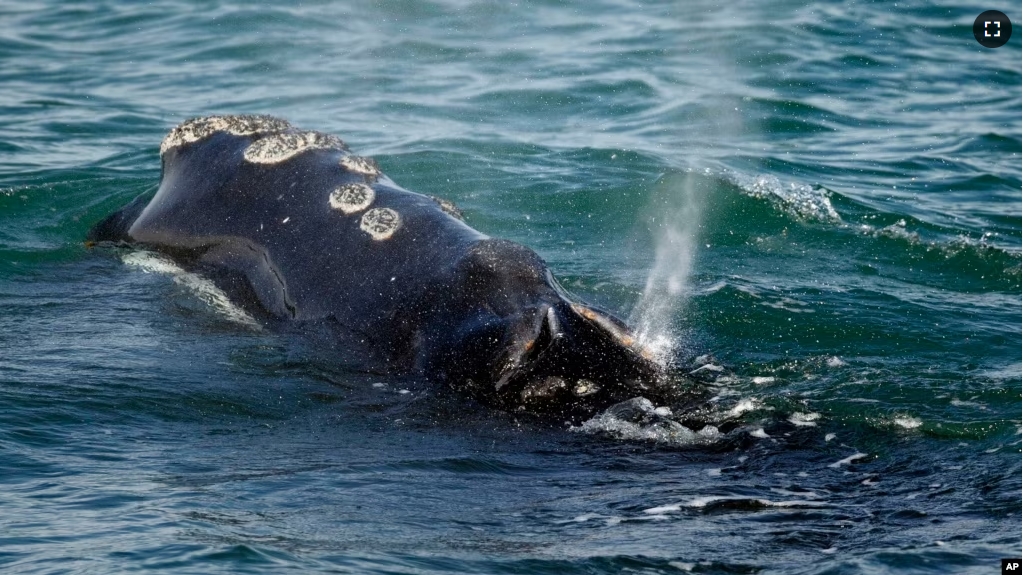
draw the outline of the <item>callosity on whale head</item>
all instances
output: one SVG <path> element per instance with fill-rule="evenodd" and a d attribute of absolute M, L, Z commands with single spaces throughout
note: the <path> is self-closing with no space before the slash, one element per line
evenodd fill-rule
<path fill-rule="evenodd" d="M 98 224 L 91 230 L 89 240 L 127 242 L 165 253 L 186 268 L 207 275 L 236 302 L 271 324 L 324 327 L 335 336 L 339 350 L 364 359 L 366 369 L 419 374 L 468 392 L 487 403 L 504 408 L 578 419 L 615 403 L 642 395 L 652 398 L 666 394 L 661 369 L 621 321 L 607 313 L 574 301 L 560 288 L 540 256 L 522 245 L 489 237 L 468 226 L 450 203 L 404 190 L 380 172 L 374 160 L 352 155 L 340 138 L 299 129 L 270 116 L 215 116 L 190 120 L 173 129 L 161 146 L 163 174 L 155 197 L 141 196 Z"/>

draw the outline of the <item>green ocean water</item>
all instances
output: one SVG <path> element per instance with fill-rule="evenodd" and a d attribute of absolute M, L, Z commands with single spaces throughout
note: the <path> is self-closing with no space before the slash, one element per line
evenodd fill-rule
<path fill-rule="evenodd" d="M 1019 6 L 929 2 L 481 2 L 452 0 L 348 3 L 0 3 L 0 571 L 7 573 L 307 573 L 992 573 L 1002 558 L 1021 555 L 1021 55 Z M 671 437 L 606 416 L 573 428 L 517 418 L 418 382 L 346 372 L 312 341 L 240 324 L 179 275 L 154 272 L 128 250 L 88 249 L 83 241 L 89 226 L 160 181 L 159 143 L 168 130 L 186 118 L 217 113 L 268 113 L 340 137 L 405 188 L 455 201 L 473 227 L 536 249 L 567 289 L 628 319 L 707 392 L 702 433 Z M 1007 46 L 985 49 L 972 38 L 973 19 L 987 9 L 1004 10 L 1018 27 Z"/>

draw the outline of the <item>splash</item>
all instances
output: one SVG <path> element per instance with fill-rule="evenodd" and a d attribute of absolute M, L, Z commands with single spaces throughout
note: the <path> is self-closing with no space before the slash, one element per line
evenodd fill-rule
<path fill-rule="evenodd" d="M 636 327 L 638 339 L 663 364 L 679 349 L 682 339 L 674 320 L 682 311 L 691 292 L 691 275 L 698 243 L 705 186 L 708 180 L 692 172 L 688 172 L 664 178 L 656 188 L 643 220 L 654 236 L 654 263 L 649 272 L 642 296 L 630 316 L 630 323 Z"/>
<path fill-rule="evenodd" d="M 184 270 L 171 260 L 163 255 L 152 252 L 139 250 L 122 255 L 122 261 L 126 264 L 138 268 L 144 272 L 168 275 L 173 278 L 174 282 L 186 288 L 226 319 L 258 331 L 261 327 L 258 321 L 245 311 L 231 302 L 228 296 L 210 280 L 199 275 Z"/>
<path fill-rule="evenodd" d="M 650 441 L 679 446 L 709 445 L 721 439 L 724 435 L 714 425 L 706 425 L 698 430 L 691 429 L 674 420 L 672 410 L 667 407 L 656 407 L 647 398 L 637 397 L 612 406 L 605 411 L 575 427 L 571 427 L 569 431 L 608 436 L 622 440 L 637 441 Z"/>
<path fill-rule="evenodd" d="M 766 175 L 749 176 L 736 172 L 725 172 L 725 178 L 740 188 L 750 197 L 767 200 L 780 211 L 800 220 L 837 223 L 842 221 L 840 216 L 833 206 L 831 200 L 831 192 L 825 188 L 792 182 L 785 186 L 776 176 Z"/>

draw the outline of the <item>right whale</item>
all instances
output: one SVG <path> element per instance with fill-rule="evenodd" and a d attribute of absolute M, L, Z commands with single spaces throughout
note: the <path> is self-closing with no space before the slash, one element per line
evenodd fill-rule
<path fill-rule="evenodd" d="M 510 241 L 491 238 L 468 226 L 450 203 L 404 190 L 381 173 L 373 160 L 356 156 L 335 136 L 296 129 L 284 120 L 266 116 L 217 116 L 191 119 L 172 130 L 161 145 L 162 177 L 156 196 L 143 195 L 92 227 L 89 242 L 126 242 L 165 253 L 186 268 L 209 277 L 236 302 L 269 325 L 323 326 L 369 369 L 422 376 L 465 392 L 492 406 L 579 421 L 618 402 L 641 396 L 656 400 L 671 394 L 663 368 L 619 318 L 570 298 L 535 251 Z"/>

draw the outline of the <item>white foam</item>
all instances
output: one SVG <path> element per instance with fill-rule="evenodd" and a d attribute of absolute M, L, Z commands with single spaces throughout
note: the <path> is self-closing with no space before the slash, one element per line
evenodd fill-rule
<path fill-rule="evenodd" d="M 816 422 L 819 418 L 820 414 L 815 412 L 807 413 L 801 413 L 797 412 L 790 415 L 788 421 L 793 424 L 799 426 L 816 426 Z"/>
<path fill-rule="evenodd" d="M 716 440 L 720 438 L 721 436 L 720 430 L 716 427 L 712 425 L 706 425 L 698 431 L 698 436 L 703 440 L 708 443 Z"/>
<path fill-rule="evenodd" d="M 895 223 L 881 229 L 874 235 L 903 239 L 910 241 L 912 243 L 917 243 L 919 240 L 919 234 L 907 231 L 907 223 L 905 219 L 900 219 Z"/>
<path fill-rule="evenodd" d="M 808 498 L 813 499 L 819 498 L 821 496 L 819 494 L 813 491 L 793 491 L 780 488 L 771 488 L 772 492 L 787 496 L 791 496 Z"/>
<path fill-rule="evenodd" d="M 249 314 L 231 302 L 228 296 L 210 280 L 194 273 L 189 272 L 181 268 L 174 262 L 165 256 L 153 252 L 143 251 L 135 251 L 122 256 L 122 261 L 126 264 L 138 268 L 146 273 L 155 273 L 169 275 L 178 284 L 183 286 L 191 291 L 201 300 L 208 304 L 216 312 L 231 321 L 257 330 L 261 329 L 259 322 Z"/>
<path fill-rule="evenodd" d="M 790 297 L 783 296 L 770 300 L 766 300 L 759 303 L 761 305 L 794 313 L 816 313 L 813 309 L 808 307 L 808 304 Z"/>
<path fill-rule="evenodd" d="M 594 433 L 605 433 L 621 439 L 652 441 L 676 445 L 695 445 L 712 443 L 719 435 L 715 427 L 707 426 L 699 432 L 695 432 L 675 422 L 643 425 L 607 417 L 602 414 L 572 429 L 579 431 Z"/>
<path fill-rule="evenodd" d="M 868 457 L 866 453 L 857 452 L 847 457 L 835 462 L 828 465 L 829 468 L 838 468 L 844 465 L 850 464 L 854 461 L 860 459 Z"/>
<path fill-rule="evenodd" d="M 761 385 L 770 384 L 775 382 L 776 378 L 772 376 L 756 376 L 751 379 L 754 384 Z"/>
<path fill-rule="evenodd" d="M 570 427 L 570 431 L 607 435 L 626 440 L 652 441 L 676 445 L 704 445 L 713 443 L 722 436 L 716 427 L 708 425 L 698 431 L 694 431 L 665 416 L 647 398 L 635 398 L 611 407 L 578 426 Z"/>
<path fill-rule="evenodd" d="M 727 501 L 744 501 L 755 502 L 760 505 L 766 507 L 790 508 L 807 507 L 823 507 L 829 505 L 825 502 L 804 500 L 786 500 L 778 501 L 761 498 L 754 498 L 743 496 L 701 496 L 693 499 L 683 504 L 667 505 L 644 510 L 644 513 L 653 514 L 662 514 L 680 511 L 683 507 L 699 509 L 718 502 Z"/>
<path fill-rule="evenodd" d="M 658 515 L 673 512 L 677 512 L 681 510 L 681 505 L 679 504 L 670 505 L 662 506 L 646 509 L 643 512 L 650 515 Z"/>
<path fill-rule="evenodd" d="M 712 363 L 708 363 L 700 367 L 689 372 L 689 375 L 693 375 L 704 371 L 708 371 L 717 373 L 725 371 L 723 367 Z"/>
<path fill-rule="evenodd" d="M 912 246 L 921 246 L 929 252 L 936 251 L 948 258 L 954 257 L 964 253 L 968 253 L 984 258 L 991 254 L 997 253 L 1008 257 L 1017 262 L 1004 268 L 1004 272 L 1019 279 L 1021 268 L 1019 261 L 1023 256 L 1017 251 L 1002 248 L 988 243 L 988 239 L 997 233 L 985 232 L 978 239 L 963 235 L 947 240 L 933 240 L 929 241 L 921 238 L 918 232 L 910 230 L 905 219 L 901 219 L 893 224 L 879 228 L 864 223 L 855 228 L 862 234 L 877 237 L 891 238 L 901 240 Z"/>
<path fill-rule="evenodd" d="M 785 186 L 774 176 L 762 175 L 752 178 L 738 174 L 731 174 L 731 180 L 752 197 L 766 199 L 782 210 L 798 218 L 834 222 L 841 222 L 840 216 L 830 202 L 831 193 L 827 189 L 793 183 Z"/>
<path fill-rule="evenodd" d="M 765 439 L 770 437 L 763 428 L 758 428 L 748 433 L 753 437 L 759 438 L 761 439 Z"/>
<path fill-rule="evenodd" d="M 827 366 L 832 367 L 840 367 L 846 365 L 846 362 L 836 356 L 834 356 L 829 358 L 826 362 Z"/>
<path fill-rule="evenodd" d="M 744 413 L 757 409 L 761 404 L 755 399 L 744 399 L 740 401 L 728 412 L 729 416 L 737 417 Z"/>
<path fill-rule="evenodd" d="M 184 274 L 186 272 L 170 259 L 164 256 L 152 252 L 142 251 L 135 251 L 122 256 L 122 262 L 128 265 L 136 267 L 146 273 L 158 273 L 171 275 L 176 274 Z"/>
<path fill-rule="evenodd" d="M 903 416 L 894 418 L 893 423 L 898 426 L 907 429 L 914 429 L 919 427 L 922 425 L 922 421 L 920 419 L 908 416 Z"/>

